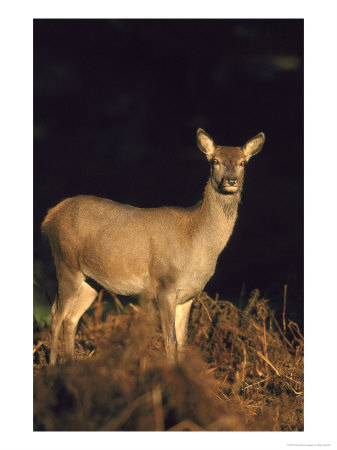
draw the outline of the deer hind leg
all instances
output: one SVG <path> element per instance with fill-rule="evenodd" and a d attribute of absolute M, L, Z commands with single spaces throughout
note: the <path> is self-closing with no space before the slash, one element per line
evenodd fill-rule
<path fill-rule="evenodd" d="M 164 338 L 165 348 L 167 355 L 168 360 L 175 362 L 177 359 L 177 345 L 175 329 L 175 315 L 176 299 L 176 295 L 175 291 L 164 290 L 160 292 L 157 298 L 158 302 L 158 306 L 160 315 L 162 329 Z"/>
<path fill-rule="evenodd" d="M 191 306 L 194 300 L 192 299 L 182 304 L 178 304 L 176 307 L 175 318 L 175 330 L 177 342 L 177 351 L 178 361 L 182 361 L 184 357 L 184 352 L 185 354 L 187 340 L 188 322 Z"/>
<path fill-rule="evenodd" d="M 83 281 L 77 292 L 77 298 L 73 309 L 66 316 L 64 320 L 64 332 L 65 352 L 65 356 L 66 360 L 74 360 L 75 336 L 78 323 L 81 317 L 85 312 L 91 305 L 95 299 L 97 295 L 97 291 L 90 286 L 84 281 Z"/>
<path fill-rule="evenodd" d="M 63 320 L 63 317 L 60 311 L 58 306 L 59 302 L 59 297 L 60 296 L 56 295 L 54 302 L 52 306 L 52 310 L 51 333 L 51 343 L 50 364 L 55 365 L 57 361 L 57 355 L 58 339 Z"/>
<path fill-rule="evenodd" d="M 52 365 L 56 364 L 57 356 L 57 347 L 59 333 L 63 322 L 64 328 L 65 360 L 72 360 L 74 357 L 74 352 L 75 334 L 79 319 L 92 303 L 97 295 L 97 291 L 91 287 L 84 281 L 84 277 L 82 273 L 78 271 L 74 272 L 62 264 L 57 267 L 57 275 L 59 284 L 58 291 L 58 295 L 52 307 L 52 324 L 51 329 L 52 333 L 50 362 Z"/>

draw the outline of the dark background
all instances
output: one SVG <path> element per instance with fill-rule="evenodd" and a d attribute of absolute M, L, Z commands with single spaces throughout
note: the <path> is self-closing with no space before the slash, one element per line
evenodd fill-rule
<path fill-rule="evenodd" d="M 221 145 L 241 145 L 262 130 L 266 135 L 266 143 L 261 153 L 252 159 L 247 168 L 244 193 L 237 223 L 228 245 L 220 257 L 215 275 L 205 288 L 212 297 L 216 294 L 243 307 L 252 289 L 258 288 L 279 316 L 283 306 L 283 285 L 288 284 L 287 315 L 303 326 L 303 20 L 264 19 L 236 20 L 217 19 L 209 20 L 54 20 L 34 20 L 34 217 L 35 269 L 40 277 L 52 268 L 48 246 L 40 237 L 40 224 L 48 208 L 67 197 L 79 194 L 91 194 L 142 207 L 168 205 L 191 206 L 201 199 L 208 174 L 208 163 L 196 146 L 195 131 L 201 126 Z"/>

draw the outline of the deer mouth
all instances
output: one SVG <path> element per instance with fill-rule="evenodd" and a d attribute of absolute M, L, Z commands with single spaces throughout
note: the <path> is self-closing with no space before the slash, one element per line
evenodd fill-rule
<path fill-rule="evenodd" d="M 220 184 L 218 187 L 219 192 L 222 194 L 227 195 L 231 195 L 236 193 L 242 190 L 240 186 L 232 186 Z"/>

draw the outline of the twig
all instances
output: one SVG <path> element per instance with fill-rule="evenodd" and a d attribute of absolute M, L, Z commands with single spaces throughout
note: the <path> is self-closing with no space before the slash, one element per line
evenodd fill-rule
<path fill-rule="evenodd" d="M 283 315 L 282 313 L 283 319 L 283 331 L 286 332 L 286 321 L 285 317 L 286 307 L 286 302 L 287 288 L 287 284 L 285 284 L 284 287 L 283 310 Z"/>
<path fill-rule="evenodd" d="M 284 333 L 282 331 L 280 326 L 274 316 L 274 312 L 273 311 L 269 309 L 269 306 L 268 308 L 271 316 L 279 331 L 284 340 L 292 350 L 295 350 L 294 347 L 286 337 Z"/>
<path fill-rule="evenodd" d="M 303 390 L 302 392 L 298 392 L 293 388 L 292 387 L 289 383 L 284 380 L 285 384 L 298 396 L 302 395 L 304 394 Z"/>
<path fill-rule="evenodd" d="M 98 325 L 102 318 L 102 304 L 103 290 L 102 288 L 100 292 L 99 292 L 97 301 L 95 306 L 94 317 L 95 325 Z"/>
<path fill-rule="evenodd" d="M 154 414 L 155 426 L 155 431 L 165 431 L 164 416 L 162 401 L 162 391 L 160 385 L 158 385 L 160 384 L 156 385 L 152 391 L 152 397 Z"/>
<path fill-rule="evenodd" d="M 296 330 L 299 336 L 303 341 L 304 339 L 304 337 L 300 331 L 299 328 L 298 324 L 290 320 L 289 319 L 288 327 L 294 327 Z"/>
<path fill-rule="evenodd" d="M 297 385 L 302 385 L 303 383 L 302 381 L 298 381 L 292 378 L 285 375 L 283 376 L 294 383 L 299 384 Z"/>
<path fill-rule="evenodd" d="M 274 366 L 269 360 L 269 359 L 264 356 L 260 351 L 256 351 L 256 352 L 265 362 L 269 364 L 278 376 L 281 376 L 277 369 Z"/>
<path fill-rule="evenodd" d="M 242 371 L 242 380 L 244 380 L 245 379 L 246 371 L 247 360 L 246 355 L 246 347 L 244 342 L 238 337 L 236 338 L 241 342 L 243 349 L 243 354 Z"/>
<path fill-rule="evenodd" d="M 122 304 L 118 298 L 115 294 L 112 294 L 112 296 L 116 304 L 116 308 L 118 313 L 124 309 L 122 308 L 124 308 Z"/>
<path fill-rule="evenodd" d="M 260 291 L 258 289 L 254 289 L 250 295 L 250 297 L 248 301 L 248 305 L 246 307 L 243 311 L 244 314 L 249 315 L 254 307 L 260 295 Z"/>
<path fill-rule="evenodd" d="M 303 344 L 304 338 L 300 331 L 298 326 L 295 322 L 289 321 L 288 326 L 288 327 L 292 334 L 294 339 L 299 343 L 302 348 L 303 346 Z M 296 330 L 297 333 L 299 337 L 295 336 L 294 330 Z"/>
<path fill-rule="evenodd" d="M 210 322 L 212 323 L 212 319 L 210 315 L 208 310 L 204 304 L 202 300 L 201 303 L 202 306 L 205 310 L 208 316 Z"/>
<path fill-rule="evenodd" d="M 263 318 L 263 331 L 264 335 L 263 344 L 264 354 L 266 358 L 267 360 L 268 358 L 267 347 L 266 330 L 266 326 L 265 322 L 266 318 L 264 316 Z M 266 367 L 266 372 L 268 368 L 267 369 L 267 364 Z"/>
<path fill-rule="evenodd" d="M 123 410 L 117 418 L 113 418 L 107 422 L 105 426 L 100 430 L 104 431 L 114 431 L 120 429 L 122 425 L 126 422 L 136 409 L 143 403 L 145 403 L 151 399 L 151 394 L 152 393 L 148 392 L 132 401 L 127 408 Z"/>
<path fill-rule="evenodd" d="M 134 304 L 130 302 L 129 304 L 132 308 L 133 309 L 138 313 L 141 311 L 140 307 L 135 305 Z"/>
<path fill-rule="evenodd" d="M 217 370 L 217 367 L 213 367 L 209 369 L 208 369 L 203 372 L 202 371 L 202 375 L 206 375 L 211 373 Z"/>
<path fill-rule="evenodd" d="M 40 341 L 33 347 L 33 356 L 37 350 L 44 344 L 42 343 L 44 342 Z"/>
<path fill-rule="evenodd" d="M 256 385 L 261 384 L 268 380 L 270 378 L 268 377 L 264 379 L 249 385 L 246 386 L 242 389 L 244 390 L 252 387 Z"/>

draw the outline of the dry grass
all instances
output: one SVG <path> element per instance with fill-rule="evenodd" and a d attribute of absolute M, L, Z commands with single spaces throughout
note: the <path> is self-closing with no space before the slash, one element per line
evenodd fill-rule
<path fill-rule="evenodd" d="M 189 327 L 189 350 L 182 365 L 168 364 L 165 359 L 162 336 L 158 322 L 150 319 L 140 307 L 134 304 L 126 307 L 115 297 L 115 314 L 105 314 L 106 302 L 100 297 L 81 323 L 76 342 L 77 362 L 71 365 L 47 366 L 50 338 L 48 329 L 36 334 L 34 352 L 34 430 L 85 430 L 92 431 L 115 430 L 160 431 L 164 430 L 219 431 L 225 430 L 238 431 L 298 431 L 303 430 L 303 337 L 297 325 L 290 321 L 281 328 L 265 300 L 260 298 L 257 290 L 252 293 L 247 306 L 243 312 L 228 301 L 210 298 L 206 293 L 200 294 L 192 309 Z"/>

